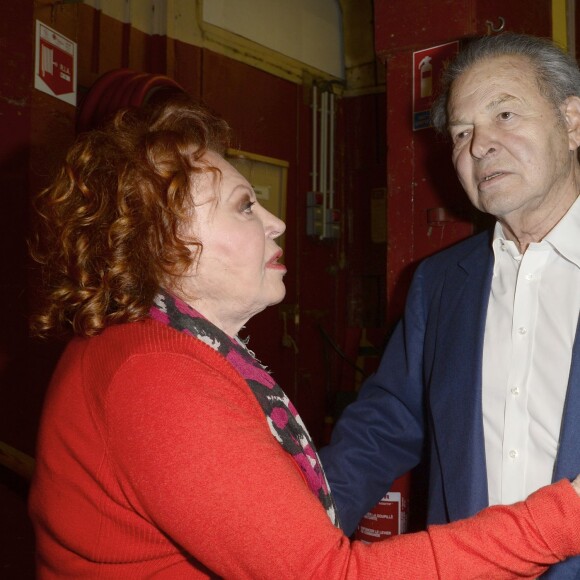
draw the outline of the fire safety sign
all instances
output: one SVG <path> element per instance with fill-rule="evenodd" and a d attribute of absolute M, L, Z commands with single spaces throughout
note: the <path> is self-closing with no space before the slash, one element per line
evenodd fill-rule
<path fill-rule="evenodd" d="M 437 90 L 437 85 L 446 63 L 457 54 L 459 45 L 458 41 L 433 47 L 413 53 L 413 130 L 425 129 L 431 126 L 430 112 Z"/>
<path fill-rule="evenodd" d="M 76 106 L 76 88 L 77 44 L 41 22 L 36 20 L 36 29 L 35 72 L 35 88 Z"/>

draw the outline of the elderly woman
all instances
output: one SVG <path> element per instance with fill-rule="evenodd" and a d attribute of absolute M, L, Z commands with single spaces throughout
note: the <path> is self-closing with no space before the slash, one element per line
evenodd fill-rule
<path fill-rule="evenodd" d="M 249 183 L 222 157 L 229 130 L 224 122 L 183 96 L 149 109 L 121 112 L 106 128 L 83 135 L 72 148 L 55 183 L 36 198 L 37 226 L 30 252 L 41 267 L 44 295 L 31 325 L 36 335 L 74 335 L 61 358 L 48 391 L 39 436 L 36 472 L 30 495 L 30 512 L 37 534 L 38 578 L 268 578 L 504 578 L 537 576 L 551 564 L 580 552 L 580 481 L 563 481 L 543 489 L 521 504 L 490 508 L 471 519 L 370 545 L 350 541 L 341 533 L 332 497 L 308 432 L 286 395 L 237 334 L 253 315 L 283 299 L 285 269 L 276 240 L 286 229 L 283 222 L 260 206 Z"/>

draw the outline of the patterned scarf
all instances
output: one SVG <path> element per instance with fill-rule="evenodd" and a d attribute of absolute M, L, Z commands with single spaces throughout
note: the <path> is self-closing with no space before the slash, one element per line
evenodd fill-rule
<path fill-rule="evenodd" d="M 238 338 L 231 338 L 184 302 L 164 290 L 159 290 L 149 314 L 154 319 L 200 340 L 221 354 L 243 377 L 265 413 L 267 422 L 272 434 L 286 452 L 290 454 L 304 475 L 311 491 L 319 500 L 325 509 L 332 523 L 339 528 L 338 517 L 335 504 L 329 489 L 328 483 L 314 445 L 306 428 L 292 403 L 281 388 L 255 357 Z"/>

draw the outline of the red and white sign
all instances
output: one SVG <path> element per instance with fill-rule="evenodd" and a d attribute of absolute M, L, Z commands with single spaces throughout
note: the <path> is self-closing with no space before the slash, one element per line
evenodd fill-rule
<path fill-rule="evenodd" d="M 409 472 L 396 480 L 392 485 L 389 491 L 374 508 L 369 511 L 361 520 L 355 532 L 355 539 L 368 543 L 384 540 L 389 537 L 402 534 L 407 531 L 409 507 L 408 502 L 411 481 Z"/>
<path fill-rule="evenodd" d="M 35 74 L 35 88 L 76 106 L 77 44 L 43 23 L 37 20 L 36 27 Z"/>
<path fill-rule="evenodd" d="M 457 54 L 459 46 L 458 40 L 450 43 L 433 47 L 413 53 L 413 130 L 423 129 L 431 126 L 430 113 L 441 74 L 447 62 Z"/>

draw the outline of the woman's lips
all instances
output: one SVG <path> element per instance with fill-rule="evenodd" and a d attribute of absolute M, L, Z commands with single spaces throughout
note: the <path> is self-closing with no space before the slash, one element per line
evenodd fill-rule
<path fill-rule="evenodd" d="M 286 266 L 283 264 L 278 262 L 278 261 L 282 256 L 283 255 L 282 251 L 278 251 L 266 264 L 266 267 L 272 269 L 281 270 L 286 271 Z"/>

